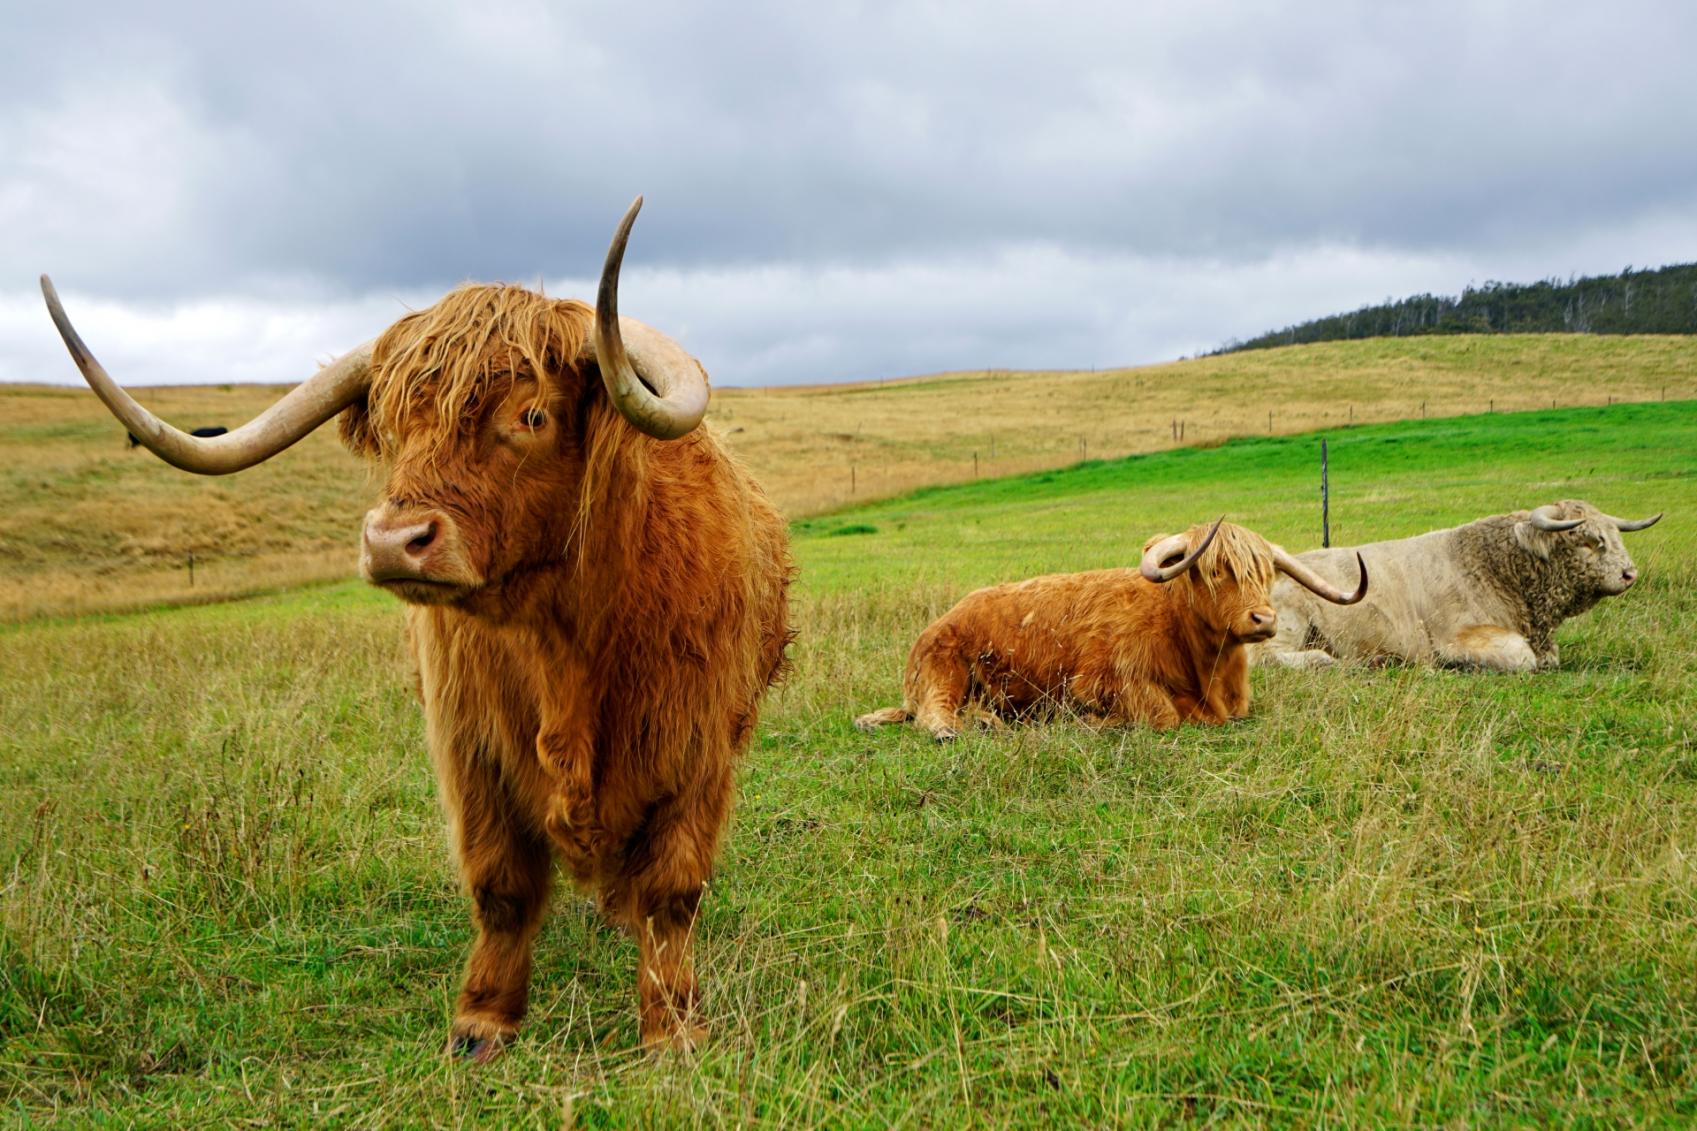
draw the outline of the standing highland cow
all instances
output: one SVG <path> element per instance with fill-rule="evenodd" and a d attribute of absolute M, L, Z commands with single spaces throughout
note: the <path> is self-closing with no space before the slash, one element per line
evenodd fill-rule
<path fill-rule="evenodd" d="M 1268 595 L 1276 573 L 1284 573 L 1326 600 L 1345 606 L 1360 601 L 1367 591 L 1367 567 L 1360 561 L 1357 589 L 1347 593 L 1322 579 L 1252 531 L 1219 520 L 1211 530 L 1200 524 L 1182 534 L 1150 538 L 1138 570 L 1118 569 L 1046 576 L 974 591 L 924 630 L 910 652 L 904 679 L 904 704 L 863 715 L 854 721 L 862 729 L 912 720 L 942 742 L 958 736 L 964 714 L 983 725 L 1070 710 L 1091 722 L 1112 724 L 1145 723 L 1164 729 L 1186 722 L 1217 724 L 1248 714 L 1249 690 L 1244 644 L 1272 637 L 1277 620 Z"/>
<path fill-rule="evenodd" d="M 1298 559 L 1323 577 L 1337 578 L 1359 551 L 1375 557 L 1375 595 L 1347 617 L 1341 617 L 1297 588 L 1280 583 L 1273 591 L 1280 625 L 1276 637 L 1254 649 L 1254 662 L 1299 667 L 1326 666 L 1338 658 L 1369 661 L 1394 660 L 1510 672 L 1556 667 L 1559 657 L 1553 634 L 1562 621 L 1589 609 L 1604 597 L 1622 594 L 1634 584 L 1639 574 L 1619 534 L 1651 527 L 1661 516 L 1635 521 L 1616 519 L 1577 499 L 1484 519 L 1402 540 L 1304 552 Z"/>
<path fill-rule="evenodd" d="M 607 257 L 596 309 L 507 286 L 464 286 L 320 371 L 250 423 L 219 439 L 196 440 L 157 420 L 112 382 L 82 344 L 43 277 L 49 309 L 83 375 L 117 416 L 155 453 L 184 470 L 231 473 L 272 456 L 339 413 L 343 442 L 389 472 L 380 503 L 365 516 L 360 567 L 365 578 L 408 602 L 407 631 L 426 712 L 428 741 L 477 927 L 448 1042 L 450 1053 L 488 1060 L 514 1032 L 526 1007 L 532 952 L 558 856 L 575 881 L 596 893 L 603 913 L 637 940 L 641 1040 L 648 1046 L 691 1043 L 701 1035 L 690 949 L 697 906 L 731 808 L 734 762 L 751 738 L 759 697 L 783 666 L 789 562 L 784 524 L 755 483 L 699 424 L 709 393 L 701 366 L 662 333 L 616 314 L 618 270 L 640 197 L 622 221 Z"/>

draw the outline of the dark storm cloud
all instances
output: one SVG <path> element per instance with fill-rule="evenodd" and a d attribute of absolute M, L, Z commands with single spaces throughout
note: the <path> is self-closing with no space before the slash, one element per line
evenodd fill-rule
<path fill-rule="evenodd" d="M 732 368 L 754 380 L 820 379 L 982 364 L 1086 364 L 1147 360 L 1398 292 L 1688 258 L 1697 181 L 1697 81 L 1686 61 L 1697 12 L 1682 4 L 1248 5 L 779 4 L 735 7 L 686 4 L 341 5 L 46 5 L 7 15 L 0 45 L 0 235 L 16 277 L 0 284 L 0 376 L 23 379 L 40 342 L 11 339 L 36 269 L 130 315 L 202 304 L 235 325 L 266 319 L 342 331 L 346 311 L 391 310 L 467 278 L 588 280 L 619 211 L 638 190 L 650 199 L 631 249 L 632 283 L 692 329 L 691 348 L 723 344 Z"/>

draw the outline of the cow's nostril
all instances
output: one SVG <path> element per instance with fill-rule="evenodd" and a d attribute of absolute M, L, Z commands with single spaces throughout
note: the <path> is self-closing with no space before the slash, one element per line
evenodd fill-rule
<path fill-rule="evenodd" d="M 422 554 L 434 541 L 437 531 L 436 523 L 432 522 L 425 525 L 421 533 L 407 542 L 407 551 L 413 555 Z"/>

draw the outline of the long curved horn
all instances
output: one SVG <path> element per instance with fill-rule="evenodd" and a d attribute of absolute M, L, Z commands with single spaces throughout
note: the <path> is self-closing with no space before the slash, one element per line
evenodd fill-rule
<path fill-rule="evenodd" d="M 629 234 L 644 200 L 639 195 L 622 218 L 608 251 L 599 284 L 593 340 L 594 353 L 607 391 L 621 415 L 640 431 L 659 439 L 676 439 L 694 430 L 706 413 L 709 395 L 705 374 L 698 362 L 667 336 L 632 319 L 621 319 L 617 311 L 617 293 L 620 270 Z"/>
<path fill-rule="evenodd" d="M 1552 532 L 1562 532 L 1576 528 L 1583 523 L 1583 519 L 1564 520 L 1555 518 L 1556 509 L 1555 505 L 1543 505 L 1532 510 L 1529 515 L 1529 520 L 1534 527 L 1540 530 Z"/>
<path fill-rule="evenodd" d="M 1214 539 L 1223 520 L 1222 514 L 1196 549 L 1181 561 L 1169 566 L 1162 566 L 1162 561 L 1174 553 L 1184 551 L 1186 534 L 1176 534 L 1168 537 L 1150 547 L 1145 553 L 1140 564 L 1140 575 L 1151 581 L 1159 583 L 1170 581 L 1190 569 L 1199 559 Z"/>
<path fill-rule="evenodd" d="M 134 438 L 166 462 L 186 471 L 211 475 L 229 474 L 264 461 L 301 439 L 364 394 L 369 382 L 370 342 L 337 359 L 294 388 L 250 422 L 222 436 L 206 438 L 193 437 L 160 420 L 113 381 L 84 344 L 65 313 L 49 276 L 41 275 L 41 287 L 50 314 L 78 368 L 89 385 Z"/>
<path fill-rule="evenodd" d="M 1340 605 L 1352 605 L 1362 600 L 1368 592 L 1368 574 L 1361 553 L 1356 553 L 1359 575 L 1358 585 L 1354 591 L 1346 593 L 1321 577 L 1282 548 L 1274 547 L 1275 568 L 1325 600 Z"/>
<path fill-rule="evenodd" d="M 1633 532 L 1645 529 L 1656 524 L 1663 516 L 1663 512 L 1659 512 L 1652 517 L 1638 520 L 1625 520 L 1609 515 L 1604 515 L 1605 519 L 1614 524 L 1620 532 Z"/>

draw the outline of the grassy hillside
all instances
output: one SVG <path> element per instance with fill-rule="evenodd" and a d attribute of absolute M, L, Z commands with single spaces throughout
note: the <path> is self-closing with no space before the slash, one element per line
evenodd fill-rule
<path fill-rule="evenodd" d="M 925 619 L 971 585 L 1015 574 L 1129 561 L 1148 534 L 1223 513 L 1300 548 L 1317 529 L 1314 437 L 1262 439 L 932 491 L 800 524 L 795 675 L 771 697 L 741 778 L 740 809 L 700 924 L 699 956 L 714 1040 L 692 1063 L 634 1054 L 633 951 L 566 895 L 540 938 L 532 1015 L 519 1044 L 487 1071 L 469 1072 L 437 1057 L 470 930 L 447 857 L 390 600 L 348 583 L 240 603 L 0 630 L 0 1105 L 21 1121 L 167 1126 L 324 1121 L 353 1126 L 664 1126 L 685 1124 L 1031 1126 L 1228 1121 L 1281 1124 L 1679 1124 L 1697 1114 L 1697 446 L 1697 405 L 1666 404 L 1480 417 L 1333 432 L 1334 530 L 1347 538 L 1384 537 L 1575 494 L 1620 513 L 1670 512 L 1663 524 L 1628 538 L 1645 580 L 1560 632 L 1563 670 L 1526 678 L 1412 670 L 1256 671 L 1254 717 L 1231 728 L 1095 732 L 1061 723 L 935 746 L 910 729 L 858 735 L 849 716 L 894 698 L 904 651 Z"/>
<path fill-rule="evenodd" d="M 1103 372 L 958 374 L 883 384 L 716 392 L 709 423 L 752 468 L 787 514 L 802 516 L 927 485 L 971 480 L 980 477 L 1068 465 L 1079 460 L 1218 443 L 1233 435 L 1251 435 L 1282 434 L 1365 421 L 1466 413 L 1545 406 L 1697 397 L 1697 338 L 1546 336 L 1334 343 Z M 359 518 L 374 491 L 366 472 L 323 431 L 269 464 L 227 479 L 191 478 L 124 446 L 122 431 L 86 389 L 0 387 L 0 620 L 222 597 L 352 574 Z M 173 421 L 189 427 L 246 420 L 276 396 L 276 389 L 235 386 L 146 391 L 142 399 Z M 1184 421 L 1183 444 L 1173 440 L 1173 421 Z M 188 555 L 196 557 L 195 586 L 189 588 Z"/>

